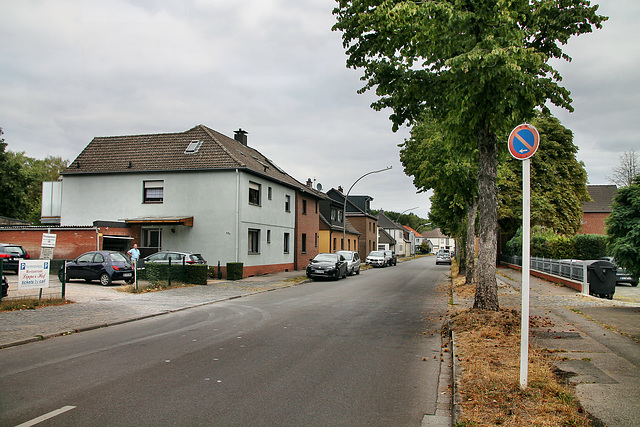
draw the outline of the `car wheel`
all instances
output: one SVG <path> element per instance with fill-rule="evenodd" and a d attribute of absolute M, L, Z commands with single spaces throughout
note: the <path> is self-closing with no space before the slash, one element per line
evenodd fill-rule
<path fill-rule="evenodd" d="M 638 286 L 638 282 L 633 282 L 632 281 L 631 286 L 634 287 Z"/>
<path fill-rule="evenodd" d="M 124 282 L 127 284 L 129 284 L 129 285 L 134 283 L 135 282 L 134 279 L 128 279 Z"/>
<path fill-rule="evenodd" d="M 100 282 L 102 286 L 109 286 L 111 283 L 111 277 L 106 273 L 102 273 L 100 276 Z"/>
<path fill-rule="evenodd" d="M 357 275 L 361 274 L 360 273 L 360 268 L 356 268 L 358 269 L 355 271 L 356 276 Z"/>

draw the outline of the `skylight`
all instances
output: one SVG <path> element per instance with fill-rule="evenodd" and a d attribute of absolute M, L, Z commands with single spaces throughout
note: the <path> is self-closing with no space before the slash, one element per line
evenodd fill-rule
<path fill-rule="evenodd" d="M 189 144 L 184 153 L 185 154 L 190 154 L 197 153 L 204 142 L 201 140 L 194 140 L 189 143 Z"/>

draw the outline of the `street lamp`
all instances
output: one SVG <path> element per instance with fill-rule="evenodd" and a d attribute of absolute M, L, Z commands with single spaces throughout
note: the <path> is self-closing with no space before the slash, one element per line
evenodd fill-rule
<path fill-rule="evenodd" d="M 343 230 L 342 249 L 344 249 L 344 245 L 346 241 L 346 207 L 348 196 L 353 187 L 363 178 L 367 176 L 372 174 L 386 171 L 392 169 L 392 165 L 383 169 L 368 172 L 363 175 L 356 180 L 351 186 L 344 197 L 343 210 Z"/>

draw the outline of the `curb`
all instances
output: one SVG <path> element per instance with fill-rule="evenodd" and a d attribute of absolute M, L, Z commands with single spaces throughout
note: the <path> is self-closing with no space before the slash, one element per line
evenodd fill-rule
<path fill-rule="evenodd" d="M 132 318 L 106 323 L 96 324 L 65 331 L 57 332 L 44 335 L 38 335 L 28 338 L 18 340 L 0 345 L 0 349 L 9 348 L 62 336 L 83 332 L 124 324 L 168 314 L 217 303 L 237 299 L 262 293 L 274 291 L 299 285 L 311 282 L 311 279 L 305 279 L 303 281 L 275 288 L 267 289 L 218 299 L 206 302 L 173 309 L 166 310 L 161 312 L 137 316 Z M 276 282 L 279 284 L 285 283 L 283 282 Z"/>

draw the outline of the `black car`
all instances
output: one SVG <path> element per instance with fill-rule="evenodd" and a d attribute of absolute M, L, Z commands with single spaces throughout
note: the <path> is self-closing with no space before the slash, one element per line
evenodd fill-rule
<path fill-rule="evenodd" d="M 306 268 L 306 275 L 310 278 L 331 278 L 335 280 L 346 277 L 347 273 L 347 262 L 342 255 L 327 253 L 320 253 L 310 260 L 310 262 Z"/>
<path fill-rule="evenodd" d="M 1 278 L 1 279 L 0 300 L 8 295 L 8 290 L 9 286 L 7 278 L 3 275 Z"/>
<path fill-rule="evenodd" d="M 616 265 L 616 285 L 623 283 L 628 284 L 635 288 L 638 284 L 638 279 L 633 277 L 631 274 L 621 267 L 617 266 L 614 257 L 603 257 L 599 260 L 605 260 L 610 262 Z"/>
<path fill-rule="evenodd" d="M 30 257 L 27 251 L 21 246 L 16 244 L 12 244 L 0 243 L 0 257 L 3 261 L 3 270 L 9 270 L 13 271 L 17 273 L 20 260 L 25 259 L 29 259 Z"/>
<path fill-rule="evenodd" d="M 95 280 L 99 280 L 102 286 L 109 286 L 113 281 L 118 281 L 122 280 L 128 283 L 133 283 L 134 277 L 134 272 L 131 264 L 127 256 L 120 252 L 112 251 L 91 251 L 83 254 L 71 262 L 67 262 L 66 276 L 66 280 L 81 279 L 89 282 Z M 58 273 L 58 277 L 62 281 L 64 265 Z"/>
<path fill-rule="evenodd" d="M 387 266 L 392 266 L 390 265 L 396 266 L 397 264 L 397 257 L 394 251 L 386 250 L 384 252 L 385 262 Z"/>

